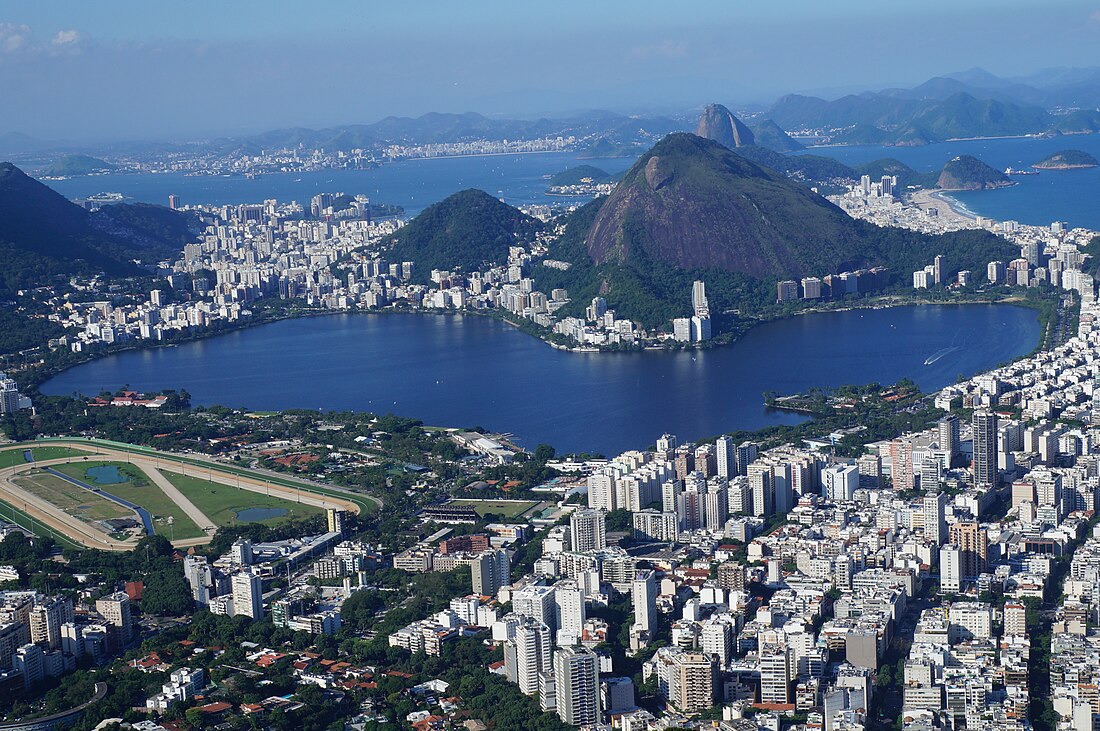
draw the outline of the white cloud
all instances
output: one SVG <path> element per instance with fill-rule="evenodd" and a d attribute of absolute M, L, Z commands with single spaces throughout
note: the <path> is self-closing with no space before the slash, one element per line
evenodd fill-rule
<path fill-rule="evenodd" d="M 0 58 L 7 56 L 14 58 L 48 55 L 77 54 L 81 52 L 84 38 L 77 29 L 62 29 L 47 40 L 36 36 L 31 27 L 27 25 L 0 21 Z"/>
<path fill-rule="evenodd" d="M 60 30 L 51 40 L 51 44 L 56 47 L 70 46 L 80 41 L 80 33 L 74 29 Z"/>
<path fill-rule="evenodd" d="M 15 53 L 25 48 L 29 44 L 31 30 L 29 26 L 4 22 L 0 22 L 0 53 L 10 54 Z"/>

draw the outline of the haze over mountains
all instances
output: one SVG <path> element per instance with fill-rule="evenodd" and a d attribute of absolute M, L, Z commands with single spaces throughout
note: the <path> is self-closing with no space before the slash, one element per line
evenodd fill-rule
<path fill-rule="evenodd" d="M 801 94 L 787 94 L 765 109 L 754 108 L 740 111 L 743 123 L 734 144 L 766 143 L 774 150 L 798 149 L 777 135 L 795 130 L 827 131 L 831 142 L 846 144 L 927 144 L 956 137 L 1054 133 L 1070 134 L 1100 131 L 1100 72 L 1100 68 L 1054 69 L 1011 80 L 977 69 L 936 77 L 914 87 L 868 91 L 829 99 Z M 132 152 L 184 150 L 252 154 L 265 149 L 297 147 L 332 150 L 368 149 L 391 144 L 425 144 L 488 139 L 526 139 L 561 136 L 607 140 L 605 144 L 651 143 L 670 132 L 695 130 L 698 108 L 677 114 L 626 114 L 603 110 L 532 120 L 490 117 L 476 113 L 431 113 L 416 117 L 388 117 L 372 123 L 342 125 L 316 129 L 300 127 L 274 129 L 262 133 L 183 142 L 133 143 L 105 145 L 76 145 L 40 140 L 16 131 L 0 131 L 0 154 L 23 155 L 50 150 L 111 150 Z"/>

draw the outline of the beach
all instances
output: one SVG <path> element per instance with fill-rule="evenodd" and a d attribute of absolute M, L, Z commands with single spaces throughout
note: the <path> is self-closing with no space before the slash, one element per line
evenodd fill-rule
<path fill-rule="evenodd" d="M 931 208 L 937 209 L 939 218 L 945 223 L 955 224 L 961 226 L 975 226 L 978 217 L 945 192 L 932 190 L 920 190 L 912 194 L 909 202 L 923 210 Z"/>

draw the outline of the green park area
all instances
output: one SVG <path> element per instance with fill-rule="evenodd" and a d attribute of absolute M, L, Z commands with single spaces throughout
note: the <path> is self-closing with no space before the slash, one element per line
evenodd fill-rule
<path fill-rule="evenodd" d="M 448 505 L 473 507 L 476 512 L 482 516 L 493 514 L 509 519 L 515 518 L 527 512 L 539 504 L 537 501 L 511 500 L 454 499 Z"/>
<path fill-rule="evenodd" d="M 193 520 L 138 467 L 122 462 L 87 461 L 53 466 L 56 470 L 144 508 L 153 516 L 156 531 L 172 540 L 202 537 L 203 532 Z"/>
<path fill-rule="evenodd" d="M 257 522 L 271 525 L 316 515 L 322 512 L 320 508 L 211 481 L 199 476 L 183 475 L 179 473 L 162 470 L 162 474 L 207 516 L 216 526 L 230 526 L 251 522 Z"/>

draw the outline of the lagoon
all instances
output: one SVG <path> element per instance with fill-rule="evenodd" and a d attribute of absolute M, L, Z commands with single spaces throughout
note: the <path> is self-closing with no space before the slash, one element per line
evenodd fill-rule
<path fill-rule="evenodd" d="M 528 449 L 545 442 L 564 452 L 614 453 L 649 446 L 665 431 L 689 441 L 734 430 L 797 423 L 804 417 L 763 407 L 763 395 L 767 390 L 784 394 L 847 384 L 890 383 L 909 377 L 928 392 L 1029 353 L 1040 339 L 1037 312 L 1015 305 L 914 306 L 807 314 L 760 325 L 732 345 L 708 350 L 675 352 L 573 353 L 560 351 L 497 320 L 473 315 L 386 314 L 338 314 L 281 321 L 179 345 L 118 353 L 67 370 L 42 385 L 44 394 L 96 394 L 125 385 L 138 390 L 187 389 L 195 404 L 214 404 L 258 410 L 304 409 L 368 411 L 414 417 L 429 425 L 485 428 L 514 435 Z"/>

